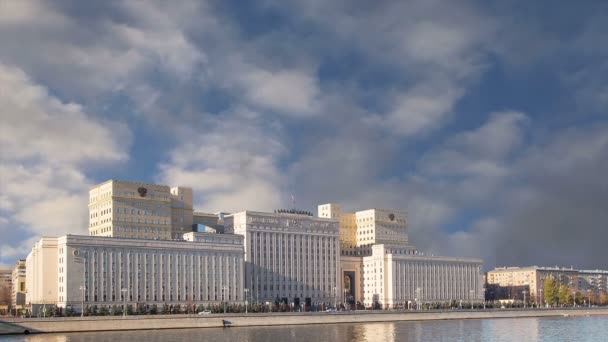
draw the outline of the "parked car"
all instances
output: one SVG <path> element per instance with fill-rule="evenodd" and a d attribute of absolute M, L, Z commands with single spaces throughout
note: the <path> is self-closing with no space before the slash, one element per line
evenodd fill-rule
<path fill-rule="evenodd" d="M 205 311 L 202 311 L 198 313 L 199 315 L 204 314 L 211 314 L 212 312 L 208 310 L 203 310 Z"/>

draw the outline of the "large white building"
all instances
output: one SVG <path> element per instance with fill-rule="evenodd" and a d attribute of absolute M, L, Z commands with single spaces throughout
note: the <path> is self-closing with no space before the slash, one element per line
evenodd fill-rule
<path fill-rule="evenodd" d="M 482 300 L 483 296 L 481 271 L 482 263 L 481 259 L 424 256 L 416 251 L 415 247 L 408 244 L 407 215 L 405 211 L 381 209 L 370 209 L 352 213 L 344 212 L 338 204 L 331 204 L 318 205 L 318 215 L 324 218 L 335 219 L 340 222 L 341 254 L 341 274 L 343 287 L 340 294 L 343 301 L 352 304 L 359 302 L 366 306 L 378 305 L 385 308 L 406 307 L 414 303 Z"/>
<path fill-rule="evenodd" d="M 295 306 L 344 302 L 393 308 L 417 301 L 482 300 L 481 260 L 476 259 L 423 256 L 408 241 L 407 212 L 398 210 L 370 209 L 352 213 L 344 212 L 337 204 L 326 204 L 318 206 L 318 218 L 304 211 L 283 210 L 272 213 L 245 211 L 232 214 L 206 214 L 192 211 L 193 194 L 191 188 L 111 180 L 91 188 L 89 192 L 89 236 L 69 235 L 57 238 L 46 237 L 37 242 L 26 260 L 27 304 L 55 304 L 63 307 L 70 305 L 78 309 L 83 305 L 95 305 L 133 303 L 158 304 L 205 304 L 223 301 L 242 302 L 248 299 L 259 302 L 281 301 Z"/>
<path fill-rule="evenodd" d="M 261 302 L 271 302 L 278 299 L 289 304 L 310 306 L 319 303 L 333 303 L 340 298 L 341 281 L 339 274 L 340 256 L 339 233 L 339 223 L 336 219 L 314 217 L 305 213 L 276 212 L 272 213 L 244 211 L 228 215 L 224 219 L 226 232 L 242 235 L 245 239 L 245 283 L 253 300 Z"/>
<path fill-rule="evenodd" d="M 477 301 L 482 299 L 481 260 L 466 258 L 423 256 L 416 254 L 412 248 L 404 248 L 381 244 L 372 246 L 372 256 L 362 257 L 363 301 L 367 305 L 377 302 L 387 307 L 407 307 L 409 302 L 449 302 L 455 300 Z"/>
<path fill-rule="evenodd" d="M 243 284 L 243 237 L 239 235 L 192 233 L 185 234 L 183 241 L 148 240 L 69 235 L 56 238 L 43 238 L 37 242 L 26 260 L 27 304 L 44 305 L 54 304 L 60 307 L 70 305 L 79 312 L 83 305 L 142 304 L 203 304 L 225 302 L 244 302 Z"/>

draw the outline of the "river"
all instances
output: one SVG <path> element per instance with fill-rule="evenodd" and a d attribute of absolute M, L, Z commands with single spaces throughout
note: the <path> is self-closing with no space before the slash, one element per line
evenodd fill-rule
<path fill-rule="evenodd" d="M 555 342 L 568 341 L 608 341 L 608 317 L 604 316 L 594 317 L 567 317 L 457 320 L 375 323 L 263 327 L 246 327 L 160 330 L 76 333 L 0 336 L 0 341 L 38 341 L 42 342 L 85 341 L 126 341 L 130 342 L 149 341 L 177 341 L 248 342 L 319 341 L 378 342 L 409 341 L 547 341 Z"/>

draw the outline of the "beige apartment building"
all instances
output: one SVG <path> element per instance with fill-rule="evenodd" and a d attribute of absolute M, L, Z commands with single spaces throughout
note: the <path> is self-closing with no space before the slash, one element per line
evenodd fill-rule
<path fill-rule="evenodd" d="M 586 291 L 601 292 L 608 292 L 608 270 L 579 270 L 579 280 L 580 288 Z"/>
<path fill-rule="evenodd" d="M 379 305 L 386 308 L 407 307 L 424 302 L 479 301 L 483 299 L 483 291 L 481 277 L 482 260 L 473 258 L 459 258 L 432 256 L 425 256 L 418 252 L 414 246 L 409 245 L 407 225 L 407 212 L 398 210 L 371 209 L 350 213 L 343 211 L 339 205 L 330 203 L 318 206 L 318 216 L 324 218 L 337 219 L 340 224 L 341 253 L 340 266 L 343 287 L 340 292 L 341 300 L 352 305 L 359 302 L 366 306 Z"/>
<path fill-rule="evenodd" d="M 380 209 L 371 209 L 350 213 L 344 212 L 339 205 L 330 203 L 318 206 L 318 217 L 339 219 L 340 223 L 340 233 L 341 245 L 343 249 L 342 255 L 354 255 L 353 252 L 360 251 L 357 247 L 368 247 L 376 244 L 399 245 L 408 245 L 407 222 L 407 213 L 404 211 Z M 368 253 L 371 253 L 370 248 Z"/>
<path fill-rule="evenodd" d="M 94 236 L 164 240 L 181 239 L 183 234 L 192 230 L 193 218 L 193 194 L 191 188 L 183 187 L 171 187 L 162 185 L 116 180 L 109 180 L 90 189 L 89 194 L 89 235 Z"/>
<path fill-rule="evenodd" d="M 529 287 L 529 298 L 533 298 L 536 303 L 543 303 L 542 293 L 546 279 L 550 277 L 554 279 L 560 284 L 567 286 L 570 290 L 585 293 L 589 291 L 597 292 L 606 290 L 606 280 L 608 275 L 608 271 L 598 270 L 577 270 L 572 268 L 546 267 L 531 266 L 529 267 L 499 267 L 487 273 L 487 283 L 497 285 L 503 287 L 521 287 L 525 286 Z"/>

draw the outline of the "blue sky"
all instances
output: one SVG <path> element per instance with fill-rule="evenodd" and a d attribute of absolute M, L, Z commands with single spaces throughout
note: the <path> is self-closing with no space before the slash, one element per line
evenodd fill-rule
<path fill-rule="evenodd" d="M 194 187 L 196 208 L 203 211 L 269 210 L 289 206 L 291 192 L 295 194 L 299 208 L 316 211 L 316 204 L 338 202 L 350 211 L 376 207 L 408 210 L 411 242 L 427 253 L 484 258 L 486 268 L 504 265 L 557 265 L 606 269 L 608 265 L 608 184 L 608 21 L 608 4 L 602 1 L 557 2 L 415 1 L 266 1 L 251 3 L 232 1 L 115 1 L 101 2 L 61 1 L 0 1 L 0 162 L 0 265 L 10 265 L 25 255 L 40 235 L 87 234 L 87 189 L 93 184 L 114 178 Z"/>

